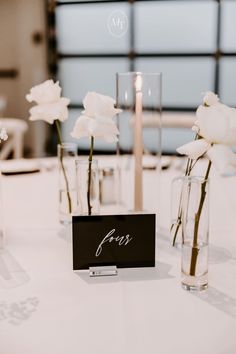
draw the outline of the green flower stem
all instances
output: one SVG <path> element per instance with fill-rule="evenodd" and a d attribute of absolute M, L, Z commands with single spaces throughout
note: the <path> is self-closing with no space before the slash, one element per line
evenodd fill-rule
<path fill-rule="evenodd" d="M 92 211 L 92 207 L 90 203 L 90 199 L 91 185 L 91 172 L 93 155 L 94 143 L 94 138 L 95 137 L 91 136 L 90 145 L 90 152 L 88 161 L 89 161 L 88 178 L 88 182 L 87 197 L 88 211 L 88 215 L 91 215 Z"/>
<path fill-rule="evenodd" d="M 55 120 L 55 124 L 57 129 L 58 136 L 59 144 L 62 145 L 62 136 L 60 126 L 60 124 L 58 120 Z"/>
<path fill-rule="evenodd" d="M 71 197 L 69 191 L 69 183 L 67 178 L 65 169 L 63 161 L 63 153 L 61 149 L 60 151 L 60 155 L 59 157 L 63 175 L 65 180 L 66 189 L 66 193 L 68 202 L 68 206 L 69 214 L 71 214 L 72 210 L 72 206 Z M 57 120 L 55 120 L 56 127 L 57 129 L 59 143 L 62 147 L 62 136 L 60 128 L 59 121 Z"/>
<path fill-rule="evenodd" d="M 192 252 L 191 257 L 190 270 L 190 274 L 191 276 L 195 276 L 197 260 L 198 255 L 199 251 L 198 244 L 198 234 L 200 219 L 205 199 L 206 195 L 206 186 L 210 171 L 211 167 L 211 161 L 209 161 L 205 177 L 205 180 L 201 187 L 201 196 L 197 213 L 195 215 L 194 234 Z"/>

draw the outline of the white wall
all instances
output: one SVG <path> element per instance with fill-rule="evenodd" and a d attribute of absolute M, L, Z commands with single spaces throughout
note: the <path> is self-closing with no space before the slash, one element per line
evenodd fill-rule
<path fill-rule="evenodd" d="M 25 99 L 25 95 L 33 85 L 40 83 L 47 78 L 46 53 L 45 18 L 44 0 L 0 0 L 0 69 L 17 69 L 19 73 L 16 79 L 4 79 L 0 78 L 0 94 L 6 95 L 8 103 L 4 116 L 21 118 L 28 121 L 30 104 Z M 46 137 L 47 126 L 42 122 L 29 122 L 29 130 L 26 136 L 26 147 L 30 149 L 33 156 L 43 156 L 44 152 L 44 145 Z M 35 44 L 32 37 L 34 32 L 41 32 L 43 36 L 43 42 L 39 44 Z"/>

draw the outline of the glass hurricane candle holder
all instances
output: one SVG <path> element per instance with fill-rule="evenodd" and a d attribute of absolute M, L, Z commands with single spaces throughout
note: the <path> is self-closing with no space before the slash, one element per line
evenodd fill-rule
<path fill-rule="evenodd" d="M 175 247 L 181 248 L 182 244 L 182 213 L 183 191 L 185 176 L 180 176 L 175 178 L 174 178 L 171 183 L 171 211 L 170 209 L 171 217 L 171 225 L 170 232 L 171 242 L 172 246 L 177 246 Z"/>
<path fill-rule="evenodd" d="M 120 200 L 121 204 L 126 205 L 126 209 L 136 212 L 149 211 L 157 210 L 158 195 L 159 175 L 161 167 L 161 79 L 161 73 L 153 73 L 129 72 L 127 73 L 117 73 L 117 108 L 122 109 L 122 113 L 118 115 L 118 127 L 120 132 L 118 146 L 118 153 L 121 157 L 120 162 Z"/>

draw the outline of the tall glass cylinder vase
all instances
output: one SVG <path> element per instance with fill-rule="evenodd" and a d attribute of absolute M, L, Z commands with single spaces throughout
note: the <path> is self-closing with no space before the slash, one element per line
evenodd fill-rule
<path fill-rule="evenodd" d="M 153 73 L 130 72 L 126 73 L 117 73 L 117 106 L 122 109 L 122 113 L 118 117 L 118 125 L 120 133 L 118 153 L 120 157 L 120 203 L 128 210 L 136 212 L 153 211 L 158 209 L 158 190 L 161 165 L 161 87 L 161 73 Z"/>
<path fill-rule="evenodd" d="M 173 246 L 177 246 L 175 247 L 181 248 L 182 246 L 182 208 L 183 190 L 185 178 L 185 176 L 179 176 L 181 177 L 176 177 L 172 180 L 171 185 L 171 199 L 170 204 L 171 208 L 170 212 L 171 220 L 170 234 L 172 247 Z"/>
<path fill-rule="evenodd" d="M 209 231 L 209 181 L 201 177 L 196 177 L 185 177 L 183 190 L 182 207 L 182 230 L 183 234 L 182 247 L 182 266 L 181 264 L 182 284 L 183 288 L 187 290 L 203 290 L 207 288 L 208 284 L 208 253 Z"/>
<path fill-rule="evenodd" d="M 77 188 L 78 208 L 78 215 L 98 215 L 100 211 L 99 186 L 99 177 L 98 162 L 96 159 L 89 163 L 88 159 L 76 159 L 76 184 Z"/>
<path fill-rule="evenodd" d="M 59 180 L 59 219 L 61 223 L 66 224 L 72 221 L 71 215 L 77 211 L 76 181 L 76 174 L 75 161 L 77 154 L 77 145 L 73 143 L 64 143 L 58 145 L 57 153 L 58 153 Z"/>

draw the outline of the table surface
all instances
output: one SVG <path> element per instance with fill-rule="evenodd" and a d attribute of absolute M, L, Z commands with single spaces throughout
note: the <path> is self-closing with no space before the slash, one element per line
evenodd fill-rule
<path fill-rule="evenodd" d="M 232 354 L 236 353 L 236 216 L 236 177 L 223 179 L 213 172 L 211 183 L 210 236 L 209 290 L 201 293 L 190 293 L 183 290 L 180 285 L 180 250 L 171 247 L 167 232 L 158 233 L 157 237 L 156 268 L 124 269 L 118 271 L 118 277 L 89 278 L 87 271 L 79 272 L 72 272 L 72 251 L 70 227 L 63 227 L 58 222 L 58 201 L 57 170 L 48 168 L 39 173 L 15 176 L 2 176 L 2 196 L 4 203 L 4 219 L 6 231 L 5 253 L 0 254 L 0 354 L 120 354 L 174 354 Z M 167 230 L 169 225 L 170 185 L 173 178 L 181 173 L 177 160 L 173 159 L 169 168 L 161 173 L 161 193 L 158 216 L 163 230 Z M 109 165 L 109 157 L 105 159 Z"/>

